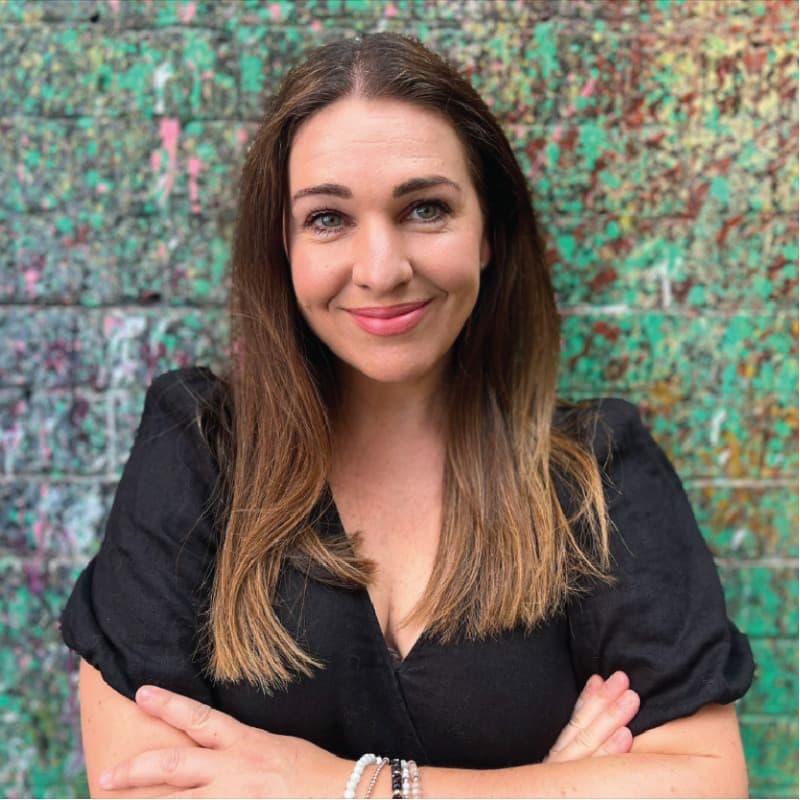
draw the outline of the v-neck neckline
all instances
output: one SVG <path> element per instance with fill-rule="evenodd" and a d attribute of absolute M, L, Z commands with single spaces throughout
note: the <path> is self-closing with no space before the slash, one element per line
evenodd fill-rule
<path fill-rule="evenodd" d="M 360 598 L 373 630 L 373 637 L 381 650 L 387 662 L 395 672 L 399 672 L 407 668 L 409 661 L 417 655 L 427 637 L 427 628 L 421 632 L 404 658 L 398 658 L 399 652 L 390 646 L 381 627 L 377 613 L 367 588 L 361 588 L 355 592 Z M 324 485 L 321 501 L 323 505 L 323 515 L 328 523 L 323 530 L 326 535 L 336 534 L 347 535 L 330 486 L 326 480 Z"/>

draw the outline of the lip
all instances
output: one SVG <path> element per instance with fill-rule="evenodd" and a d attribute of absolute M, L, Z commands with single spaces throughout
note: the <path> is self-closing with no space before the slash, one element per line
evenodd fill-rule
<path fill-rule="evenodd" d="M 350 313 L 365 317 L 381 319 L 386 319 L 402 315 L 426 305 L 430 300 L 412 303 L 400 304 L 392 306 L 348 309 Z"/>
<path fill-rule="evenodd" d="M 424 302 L 379 308 L 348 309 L 356 324 L 368 333 L 379 336 L 389 336 L 402 334 L 416 326 L 425 315 L 431 302 L 429 300 Z"/>

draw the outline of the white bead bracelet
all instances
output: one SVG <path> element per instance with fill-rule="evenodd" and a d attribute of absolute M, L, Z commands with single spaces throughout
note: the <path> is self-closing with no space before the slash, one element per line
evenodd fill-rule
<path fill-rule="evenodd" d="M 347 800 L 353 800 L 359 782 L 366 767 L 374 763 L 378 763 L 382 761 L 382 757 L 371 753 L 368 753 L 361 756 L 355 765 L 346 786 L 343 797 Z"/>

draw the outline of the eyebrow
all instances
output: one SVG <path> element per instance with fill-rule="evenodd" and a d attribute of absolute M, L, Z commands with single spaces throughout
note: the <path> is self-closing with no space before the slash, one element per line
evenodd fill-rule
<path fill-rule="evenodd" d="M 397 198 L 413 192 L 437 186 L 446 185 L 452 187 L 461 195 L 462 189 L 457 183 L 446 177 L 436 175 L 414 178 L 397 185 L 393 190 L 392 197 Z M 326 183 L 302 189 L 295 193 L 292 199 L 293 204 L 302 197 L 313 195 L 330 195 L 348 199 L 352 198 L 352 193 L 350 189 L 340 184 L 330 183 Z"/>

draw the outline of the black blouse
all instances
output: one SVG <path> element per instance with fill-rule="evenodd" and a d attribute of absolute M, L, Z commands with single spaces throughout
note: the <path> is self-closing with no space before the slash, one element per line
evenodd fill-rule
<path fill-rule="evenodd" d="M 388 649 L 368 593 L 330 586 L 287 562 L 282 568 L 275 608 L 281 621 L 303 647 L 327 666 L 269 696 L 249 685 L 214 685 L 203 678 L 195 654 L 199 615 L 206 605 L 218 534 L 204 512 L 218 472 L 193 420 L 197 396 L 210 392 L 216 378 L 207 367 L 188 367 L 163 373 L 149 386 L 137 435 L 117 489 L 101 547 L 78 578 L 60 619 L 64 643 L 98 669 L 111 687 L 132 700 L 140 684 L 156 684 L 203 701 L 245 723 L 278 734 L 298 736 L 349 760 L 371 751 L 414 760 L 421 765 L 494 768 L 540 762 L 567 721 L 581 688 L 591 674 L 625 670 L 642 703 L 630 727 L 634 735 L 695 711 L 706 703 L 729 703 L 741 697 L 750 686 L 755 666 L 747 638 L 728 620 L 718 575 L 675 470 L 642 422 L 635 406 L 617 397 L 595 400 L 613 433 L 608 473 L 617 489 L 606 494 L 616 531 L 611 542 L 617 585 L 601 588 L 569 606 L 567 612 L 528 635 L 520 628 L 478 642 L 462 639 L 446 647 L 423 634 L 403 661 Z M 342 535 L 342 525 L 328 489 L 323 501 L 322 536 Z"/>

